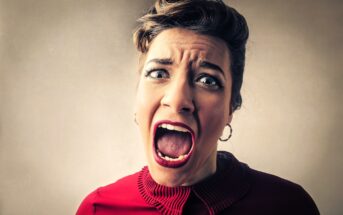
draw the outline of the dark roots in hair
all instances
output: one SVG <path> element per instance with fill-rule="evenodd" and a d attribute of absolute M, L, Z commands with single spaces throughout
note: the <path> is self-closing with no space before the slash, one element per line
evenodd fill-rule
<path fill-rule="evenodd" d="M 248 27 L 245 18 L 234 9 L 226 5 L 220 0 L 157 0 L 154 6 L 151 7 L 145 15 L 138 19 L 139 24 L 133 37 L 135 46 L 143 55 L 147 52 L 152 41 L 158 34 L 164 30 L 177 27 L 191 30 L 197 33 L 216 37 L 225 41 L 230 52 L 232 77 L 232 94 L 231 103 L 232 111 L 238 110 L 242 103 L 242 99 L 240 91 L 242 85 L 245 59 L 246 44 L 249 34 Z"/>

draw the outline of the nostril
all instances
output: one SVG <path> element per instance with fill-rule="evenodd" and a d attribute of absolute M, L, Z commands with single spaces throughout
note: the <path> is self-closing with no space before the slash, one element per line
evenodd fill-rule
<path fill-rule="evenodd" d="M 192 100 L 192 104 L 184 105 L 184 106 L 180 108 L 180 112 L 187 113 L 192 113 L 194 111 L 195 107 L 194 103 Z"/>
<path fill-rule="evenodd" d="M 161 99 L 160 103 L 163 107 L 170 108 L 176 113 L 193 113 L 193 112 L 195 108 L 194 102 L 192 97 L 192 93 L 189 88 L 186 88 L 186 86 L 180 84 L 180 82 L 177 82 L 166 91 Z"/>

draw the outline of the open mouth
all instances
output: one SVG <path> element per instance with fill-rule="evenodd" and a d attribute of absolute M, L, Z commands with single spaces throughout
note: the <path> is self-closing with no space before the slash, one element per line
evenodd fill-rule
<path fill-rule="evenodd" d="M 194 133 L 189 127 L 182 123 L 178 123 L 167 121 L 161 121 L 155 124 L 154 133 L 154 157 L 156 162 L 161 165 L 165 167 L 176 168 L 180 167 L 186 164 L 190 157 L 192 153 L 194 144 Z"/>

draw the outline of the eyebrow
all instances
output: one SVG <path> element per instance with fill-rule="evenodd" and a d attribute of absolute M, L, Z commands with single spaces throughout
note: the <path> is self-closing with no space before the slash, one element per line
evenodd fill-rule
<path fill-rule="evenodd" d="M 156 58 L 154 59 L 152 59 L 147 62 L 147 64 L 151 63 L 155 63 L 165 65 L 172 65 L 173 63 L 172 59 L 170 58 L 164 58 L 160 59 Z"/>
<path fill-rule="evenodd" d="M 223 75 L 225 76 L 223 71 L 218 65 L 205 61 L 201 61 L 199 66 L 203 68 L 205 68 L 215 70 L 219 72 Z"/>
<path fill-rule="evenodd" d="M 221 74 L 225 76 L 223 71 L 220 66 L 217 65 L 209 62 L 207 61 L 201 61 L 199 65 L 199 67 L 200 67 L 217 71 L 221 73 Z M 173 60 L 170 58 L 155 58 L 148 61 L 147 64 L 151 63 L 155 63 L 163 65 L 171 65 L 173 64 Z"/>

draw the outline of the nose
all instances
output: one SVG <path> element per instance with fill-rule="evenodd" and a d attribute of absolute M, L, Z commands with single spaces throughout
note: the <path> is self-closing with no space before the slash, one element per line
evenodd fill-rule
<path fill-rule="evenodd" d="M 165 107 L 171 108 L 173 112 L 178 113 L 193 113 L 195 109 L 195 106 L 193 98 L 193 91 L 187 78 L 178 78 L 174 80 L 171 80 L 167 87 L 166 87 L 163 98 L 161 100 L 161 104 L 164 108 Z"/>

